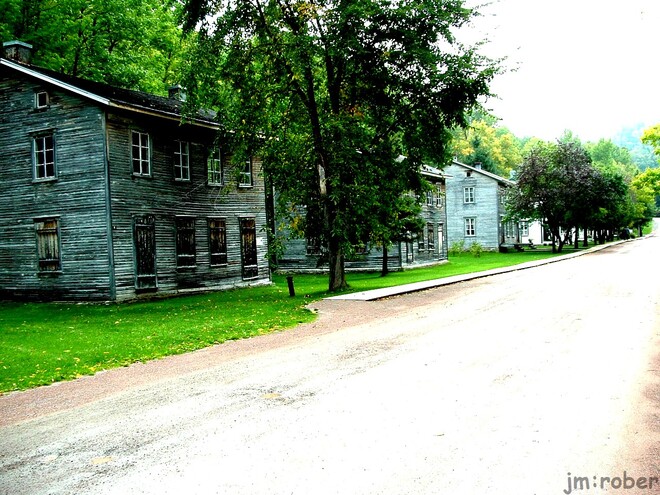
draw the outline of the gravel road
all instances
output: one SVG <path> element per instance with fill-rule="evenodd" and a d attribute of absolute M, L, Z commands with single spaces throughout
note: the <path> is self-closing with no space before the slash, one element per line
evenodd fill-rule
<path fill-rule="evenodd" d="M 659 238 L 652 236 L 565 261 L 373 302 L 325 300 L 315 304 L 320 319 L 290 331 L 227 344 L 185 355 L 111 371 L 71 382 L 0 397 L 0 494 L 479 494 L 660 493 L 660 329 Z"/>

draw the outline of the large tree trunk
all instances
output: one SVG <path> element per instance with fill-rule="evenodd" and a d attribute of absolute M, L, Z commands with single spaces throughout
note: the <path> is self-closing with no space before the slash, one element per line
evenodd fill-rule
<path fill-rule="evenodd" d="M 328 230 L 328 251 L 329 273 L 329 286 L 328 290 L 331 292 L 337 291 L 348 287 L 345 276 L 344 257 L 342 252 L 340 239 L 336 236 L 332 234 L 335 215 L 331 209 L 331 205 L 326 203 L 324 207 L 325 211 L 325 216 L 326 226 Z"/>
<path fill-rule="evenodd" d="M 574 244 L 574 248 L 577 249 L 579 248 L 579 229 L 577 225 L 575 228 Z"/>
<path fill-rule="evenodd" d="M 381 276 L 385 276 L 389 273 L 388 264 L 388 249 L 386 244 L 384 242 L 383 247 L 383 255 L 381 272 Z"/>
<path fill-rule="evenodd" d="M 584 229 L 583 238 L 583 247 L 588 247 L 588 232 L 587 228 Z"/>

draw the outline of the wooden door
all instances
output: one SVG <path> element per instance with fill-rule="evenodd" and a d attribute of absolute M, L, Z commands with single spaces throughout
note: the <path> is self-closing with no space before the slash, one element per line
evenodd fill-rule
<path fill-rule="evenodd" d="M 241 238 L 242 266 L 242 275 L 243 279 L 248 279 L 258 277 L 257 247 L 256 240 L 256 224 L 254 219 L 248 218 L 244 218 L 240 220 Z"/>
<path fill-rule="evenodd" d="M 136 277 L 135 279 L 136 289 L 155 289 L 157 285 L 156 260 L 155 225 L 155 218 L 151 215 L 137 217 L 134 220 L 135 271 Z"/>

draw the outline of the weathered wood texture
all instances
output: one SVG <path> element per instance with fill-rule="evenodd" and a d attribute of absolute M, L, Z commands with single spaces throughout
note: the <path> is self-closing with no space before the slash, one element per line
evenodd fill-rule
<path fill-rule="evenodd" d="M 496 250 L 503 241 L 502 218 L 505 212 L 501 199 L 505 182 L 475 169 L 456 162 L 453 162 L 443 170 L 447 173 L 447 238 L 450 246 L 454 243 L 463 241 L 467 249 L 474 243 L 479 243 L 485 250 Z M 475 236 L 466 235 L 465 222 L 469 218 L 473 218 L 475 222 Z M 471 204 L 465 202 L 465 187 L 474 187 L 474 200 Z"/>
<path fill-rule="evenodd" d="M 235 171 L 226 169 L 226 184 L 222 186 L 207 186 L 206 160 L 209 147 L 203 143 L 211 143 L 214 136 L 189 126 L 149 119 L 137 123 L 132 119 L 115 114 L 108 116 L 109 159 L 113 242 L 117 296 L 120 300 L 135 297 L 135 267 L 133 233 L 134 218 L 152 214 L 155 220 L 157 284 L 159 293 L 170 293 L 185 289 L 224 288 L 243 284 L 241 251 L 240 218 L 254 218 L 256 222 L 258 273 L 256 281 L 269 280 L 266 233 L 265 194 L 260 161 L 253 160 L 253 187 L 239 188 Z M 195 218 L 196 265 L 192 268 L 177 268 L 175 219 L 178 214 Z M 134 176 L 131 160 L 131 130 L 149 133 L 151 140 L 152 160 L 150 177 Z M 208 218 L 223 218 L 226 223 L 227 247 L 227 265 L 212 266 L 209 248 Z M 174 176 L 174 149 L 177 140 L 190 141 L 190 181 L 175 181 Z"/>
<path fill-rule="evenodd" d="M 100 109 L 23 77 L 12 77 L 3 71 L 0 81 L 0 252 L 0 294 L 6 297 L 29 297 L 49 299 L 111 299 L 106 201 L 107 188 L 104 178 L 104 152 L 103 113 Z M 61 272 L 39 274 L 34 219 L 40 217 L 58 217 L 61 241 Z M 45 132 L 53 134 L 57 175 L 55 180 L 35 181 L 33 173 L 32 140 L 34 135 Z M 50 91 L 50 106 L 42 110 L 35 110 L 35 92 L 45 89 Z"/>
<path fill-rule="evenodd" d="M 421 216 L 427 224 L 423 235 L 425 241 L 421 245 L 417 237 L 410 243 L 400 242 L 394 243 L 388 250 L 388 270 L 395 271 L 420 265 L 437 263 L 447 259 L 446 225 L 447 223 L 445 197 L 445 186 L 443 181 L 431 181 L 435 188 L 439 188 L 441 201 L 437 201 L 439 189 L 435 189 L 433 203 L 427 204 L 423 199 Z M 292 272 L 327 271 L 328 267 L 327 262 L 320 263 L 321 259 L 319 255 L 307 253 L 307 240 L 298 238 L 291 238 L 284 242 L 284 252 L 277 262 L 277 269 L 281 271 Z M 378 271 L 382 270 L 383 253 L 382 248 L 374 245 L 368 245 L 365 252 L 346 260 L 345 267 L 347 271 Z M 289 234 L 286 226 L 280 223 L 276 226 L 285 237 Z M 431 225 L 433 238 L 432 247 L 428 246 L 429 224 Z"/>
<path fill-rule="evenodd" d="M 237 174 L 228 169 L 226 185 L 220 187 L 207 185 L 206 157 L 215 136 L 212 130 L 181 125 L 178 121 L 146 116 L 133 112 L 108 114 L 105 109 L 87 100 L 4 69 L 0 76 L 0 258 L 0 297 L 69 300 L 124 300 L 153 295 L 154 291 L 143 293 L 136 291 L 134 223 L 136 217 L 153 215 L 155 234 L 157 294 L 170 294 L 192 289 L 216 289 L 270 281 L 267 257 L 265 194 L 260 161 L 253 161 L 253 187 L 239 188 Z M 61 271 L 39 274 L 35 220 L 42 217 L 57 217 L 60 230 Z M 53 132 L 57 176 L 54 180 L 34 181 L 32 142 L 35 133 Z M 177 268 L 175 219 L 177 215 L 194 217 L 196 261 L 194 267 Z M 152 157 L 150 178 L 133 176 L 131 130 L 149 133 Z M 255 219 L 257 272 L 251 271 L 247 281 L 242 270 L 240 222 L 244 218 Z M 226 219 L 227 263 L 222 266 L 210 266 L 208 218 Z M 174 153 L 178 140 L 189 142 L 190 181 L 174 180 Z M 51 102 L 48 108 L 35 110 L 35 92 L 46 89 Z"/>

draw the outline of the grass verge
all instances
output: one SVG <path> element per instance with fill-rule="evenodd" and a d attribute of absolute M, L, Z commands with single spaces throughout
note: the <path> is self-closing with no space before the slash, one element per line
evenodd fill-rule
<path fill-rule="evenodd" d="M 285 275 L 275 275 L 271 286 L 232 290 L 146 302 L 112 305 L 0 302 L 0 393 L 31 388 L 94 373 L 103 370 L 187 352 L 227 341 L 255 336 L 289 328 L 316 318 L 304 306 L 327 295 L 327 275 L 294 275 L 297 297 L 289 298 Z M 447 264 L 391 273 L 386 278 L 372 273 L 350 273 L 347 277 L 352 292 L 392 286 L 502 267 L 554 256 L 549 250 L 539 249 L 520 253 L 484 253 L 478 258 L 467 253 L 451 258 Z"/>

